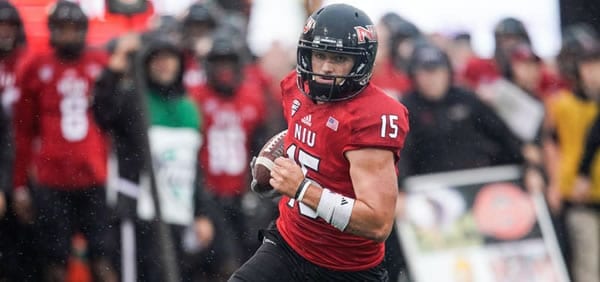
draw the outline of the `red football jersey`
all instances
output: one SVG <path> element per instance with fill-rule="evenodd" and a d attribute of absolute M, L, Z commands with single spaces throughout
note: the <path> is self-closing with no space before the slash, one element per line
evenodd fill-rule
<path fill-rule="evenodd" d="M 20 92 L 20 97 L 14 107 L 14 119 L 16 146 L 16 155 L 14 185 L 18 187 L 26 184 L 26 177 L 29 166 L 33 163 L 37 183 L 47 186 L 58 187 L 64 189 L 73 189 L 87 187 L 94 185 L 102 185 L 106 182 L 107 166 L 107 145 L 105 137 L 97 125 L 89 107 L 95 80 L 102 70 L 107 60 L 106 54 L 99 51 L 85 51 L 79 59 L 67 62 L 59 61 L 53 53 L 35 55 L 17 74 L 17 86 Z"/>
<path fill-rule="evenodd" d="M 12 107 L 13 105 L 19 97 L 19 92 L 16 87 L 16 75 L 17 71 L 23 64 L 23 62 L 27 61 L 27 57 L 29 54 L 25 47 L 19 47 L 6 57 L 0 59 L 0 91 L 2 98 L 2 104 L 8 112 L 12 112 Z"/>
<path fill-rule="evenodd" d="M 200 152 L 200 163 L 207 189 L 219 196 L 231 196 L 243 194 L 248 187 L 251 138 L 258 126 L 264 122 L 265 114 L 264 98 L 258 84 L 246 81 L 240 87 L 231 97 L 225 97 L 220 95 L 207 85 L 203 85 L 197 92 L 192 95 L 201 109 L 202 121 L 202 131 L 204 142 Z"/>
<path fill-rule="evenodd" d="M 401 103 L 388 96 L 379 88 L 371 84 L 355 97 L 349 100 L 330 103 L 316 104 L 298 90 L 294 71 L 282 81 L 282 100 L 285 117 L 288 123 L 288 133 L 285 139 L 285 146 L 288 156 L 303 166 L 306 172 L 306 177 L 326 188 L 349 197 L 356 198 L 349 172 L 350 164 L 345 156 L 345 152 L 362 148 L 379 148 L 392 151 L 398 160 L 408 129 L 408 111 Z M 280 216 L 277 221 L 277 226 L 282 236 L 291 247 L 304 258 L 317 265 L 338 271 L 359 271 L 374 267 L 383 261 L 384 254 L 384 244 L 348 233 L 343 233 L 317 216 L 315 211 L 302 203 L 298 204 L 293 199 L 283 196 L 279 204 Z"/>

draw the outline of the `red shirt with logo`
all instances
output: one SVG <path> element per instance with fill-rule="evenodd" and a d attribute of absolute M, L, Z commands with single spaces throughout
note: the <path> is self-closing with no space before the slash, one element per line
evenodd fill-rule
<path fill-rule="evenodd" d="M 285 147 L 289 157 L 294 159 L 307 170 L 306 177 L 326 188 L 349 197 L 356 198 L 349 172 L 350 164 L 345 156 L 345 152 L 365 148 L 378 148 L 393 151 L 397 161 L 408 130 L 408 112 L 402 104 L 387 95 L 379 88 L 370 84 L 359 94 L 351 99 L 338 102 L 316 104 L 297 89 L 296 73 L 292 72 L 281 83 L 284 115 L 288 124 L 288 132 L 285 139 Z M 371 268 L 381 263 L 384 256 L 384 244 L 362 237 L 340 231 L 316 216 L 316 212 L 309 207 L 283 195 L 279 205 L 280 216 L 277 221 L 277 227 L 285 241 L 300 255 L 314 264 L 330 269 L 341 271 L 358 271 Z"/>
<path fill-rule="evenodd" d="M 246 80 L 231 97 L 222 96 L 206 84 L 202 86 L 192 95 L 201 110 L 202 120 L 202 131 L 204 142 L 200 152 L 200 164 L 203 172 L 206 189 L 219 196 L 228 197 L 243 194 L 249 187 L 249 176 L 250 148 L 253 135 L 258 127 L 263 123 L 266 115 L 264 100 L 260 85 Z"/>
<path fill-rule="evenodd" d="M 107 168 L 107 140 L 95 122 L 90 107 L 95 79 L 99 75 L 107 60 L 105 52 L 87 50 L 79 58 L 72 61 L 61 61 L 51 52 L 35 55 L 17 74 L 17 86 L 20 96 L 14 106 L 14 125 L 16 145 L 16 155 L 14 180 L 15 188 L 25 185 L 29 169 L 32 164 L 36 182 L 42 185 L 64 189 L 74 189 L 102 185 L 106 182 Z"/>

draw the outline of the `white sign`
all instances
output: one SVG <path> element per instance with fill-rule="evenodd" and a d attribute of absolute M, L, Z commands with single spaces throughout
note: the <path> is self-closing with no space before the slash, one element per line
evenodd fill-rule
<path fill-rule="evenodd" d="M 411 177 L 406 180 L 405 185 L 407 191 L 406 218 L 398 220 L 399 235 L 409 266 L 411 278 L 419 282 L 435 282 L 439 281 L 456 282 L 476 281 L 481 282 L 514 281 L 567 282 L 568 278 L 549 215 L 542 195 L 530 195 L 520 187 L 521 178 L 519 166 L 505 166 L 499 167 L 467 170 Z"/>

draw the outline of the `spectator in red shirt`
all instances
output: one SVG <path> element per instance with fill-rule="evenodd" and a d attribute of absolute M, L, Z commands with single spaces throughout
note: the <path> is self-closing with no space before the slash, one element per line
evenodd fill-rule
<path fill-rule="evenodd" d="M 524 43 L 531 44 L 529 35 L 524 25 L 520 20 L 511 17 L 507 17 L 498 22 L 494 29 L 495 49 L 493 58 L 489 59 L 474 57 L 468 62 L 461 77 L 466 81 L 467 85 L 470 89 L 475 90 L 483 83 L 487 83 L 496 79 L 502 76 L 506 76 L 509 69 L 509 60 L 508 51 L 515 45 L 519 43 Z"/>

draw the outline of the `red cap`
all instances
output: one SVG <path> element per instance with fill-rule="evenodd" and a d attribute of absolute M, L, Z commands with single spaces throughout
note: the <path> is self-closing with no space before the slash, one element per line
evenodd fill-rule
<path fill-rule="evenodd" d="M 535 54 L 533 50 L 530 45 L 526 44 L 517 44 L 512 50 L 511 48 L 510 56 L 511 60 L 522 61 L 531 61 L 540 62 L 541 58 Z"/>

